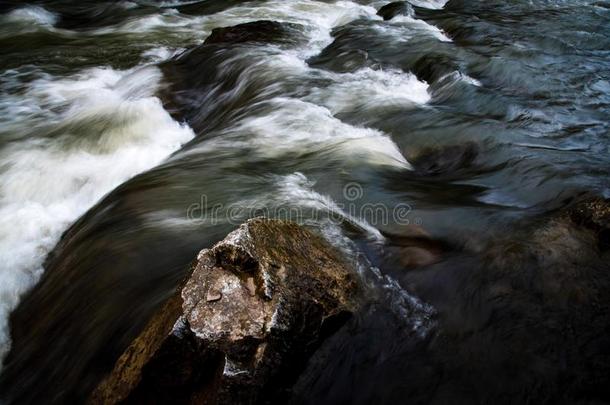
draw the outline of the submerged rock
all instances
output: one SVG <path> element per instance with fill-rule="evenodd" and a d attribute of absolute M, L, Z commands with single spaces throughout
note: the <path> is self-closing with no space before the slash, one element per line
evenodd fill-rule
<path fill-rule="evenodd" d="M 418 79 L 426 82 L 430 84 L 434 83 L 447 75 L 460 70 L 460 67 L 451 55 L 440 53 L 427 53 L 418 58 L 414 64 L 409 68 L 416 75 Z"/>
<path fill-rule="evenodd" d="M 414 15 L 414 10 L 412 6 L 409 2 L 405 1 L 397 1 L 385 5 L 378 10 L 377 15 L 381 16 L 385 20 L 390 20 L 395 17 L 399 15 L 412 16 Z"/>
<path fill-rule="evenodd" d="M 400 229 L 400 233 L 384 233 L 386 241 L 382 254 L 384 266 L 391 267 L 398 267 L 406 269 L 412 269 L 429 266 L 442 260 L 443 254 L 450 249 L 444 241 L 436 240 L 421 227 L 416 225 L 408 225 Z"/>
<path fill-rule="evenodd" d="M 257 21 L 240 24 L 235 26 L 215 28 L 205 40 L 204 45 L 217 44 L 231 44 L 251 42 L 273 43 L 290 41 L 295 35 L 297 30 L 295 25 L 266 20 Z"/>
<path fill-rule="evenodd" d="M 440 262 L 412 271 L 402 271 L 398 264 L 392 273 L 414 296 L 434 309 L 435 328 L 423 345 L 405 338 L 405 327 L 387 320 L 381 311 L 359 314 L 360 330 L 352 331 L 345 328 L 326 341 L 316 355 L 326 354 L 321 364 L 302 374 L 291 402 L 296 404 L 329 403 L 373 403 L 390 404 L 407 402 L 418 404 L 606 404 L 610 401 L 610 252 L 606 237 L 610 224 L 610 201 L 599 198 L 583 198 L 579 196 L 567 205 L 511 226 L 503 226 L 499 234 L 469 235 L 472 239 L 482 239 L 483 243 L 454 244 Z M 411 244 L 429 237 L 422 229 L 402 229 L 402 241 L 395 236 L 384 234 L 393 244 Z M 371 343 L 372 329 L 376 342 Z"/>
<path fill-rule="evenodd" d="M 575 223 L 585 227 L 594 232 L 597 240 L 598 247 L 602 252 L 610 249 L 610 202 L 599 197 L 587 200 L 576 205 L 568 212 L 570 219 Z"/>
<path fill-rule="evenodd" d="M 269 58 L 268 52 L 261 52 L 260 49 L 270 45 L 289 48 L 306 41 L 301 25 L 282 22 L 262 20 L 227 27 L 215 28 L 203 43 L 160 65 L 167 83 L 159 95 L 163 102 L 164 108 L 179 122 L 186 121 L 198 137 L 223 128 L 231 127 L 243 113 L 243 109 L 253 104 L 272 97 L 277 94 L 270 90 L 272 84 L 278 83 L 278 76 L 271 72 L 261 75 L 259 69 L 265 66 Z M 249 54 L 249 58 L 243 58 L 245 53 Z"/>
<path fill-rule="evenodd" d="M 473 142 L 465 142 L 465 143 L 440 147 L 434 147 L 423 149 L 416 155 L 410 158 L 413 162 L 416 172 L 427 175 L 454 174 L 459 171 L 468 169 L 473 165 L 480 152 L 479 146 Z"/>
<path fill-rule="evenodd" d="M 381 65 L 378 62 L 371 54 L 377 46 L 374 42 L 371 43 L 365 42 L 371 39 L 370 33 L 355 24 L 347 24 L 333 30 L 331 34 L 333 38 L 333 42 L 328 45 L 318 54 L 308 59 L 307 64 L 311 67 L 320 69 L 324 69 L 339 73 L 352 73 L 364 68 L 379 69 Z"/>
<path fill-rule="evenodd" d="M 339 253 L 318 236 L 295 224 L 283 221 L 255 219 L 243 225 L 212 248 L 201 251 L 186 282 L 166 303 L 117 361 L 113 370 L 89 397 L 91 403 L 213 403 L 247 403 L 276 402 L 283 397 L 309 357 L 322 341 L 341 325 L 357 307 L 360 288 L 348 264 Z"/>

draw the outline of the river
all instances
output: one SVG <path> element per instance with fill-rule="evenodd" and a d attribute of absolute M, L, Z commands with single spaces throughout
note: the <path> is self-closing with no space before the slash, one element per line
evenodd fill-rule
<path fill-rule="evenodd" d="M 408 393 L 416 404 L 427 400 L 400 382 L 407 377 L 423 387 L 436 387 L 438 401 L 453 395 L 466 401 L 486 396 L 465 384 L 439 385 L 436 374 L 414 348 L 435 334 L 438 313 L 463 299 L 455 275 L 442 277 L 446 301 L 430 292 L 421 267 L 466 268 L 463 251 L 479 252 L 488 241 L 516 234 L 515 227 L 554 210 L 581 194 L 610 196 L 610 2 L 598 0 L 413 0 L 412 13 L 385 20 L 376 13 L 387 1 L 270 0 L 266 1 L 84 1 L 43 0 L 34 2 L 3 1 L 0 5 L 0 344 L 13 403 L 81 401 L 153 311 L 170 295 L 199 250 L 216 242 L 248 218 L 260 215 L 292 219 L 314 228 L 350 256 L 362 258 L 362 277 L 372 274 L 387 295 L 334 342 L 337 359 L 319 377 L 305 376 L 299 385 L 312 394 L 310 403 L 392 401 Z M 259 20 L 291 23 L 292 37 L 283 42 L 197 50 L 214 29 Z M 520 391 L 509 372 L 487 382 L 490 393 Z M 421 237 L 435 241 L 432 248 L 408 245 L 403 240 Z M 416 250 L 415 262 L 404 263 L 405 249 Z M 463 325 L 473 320 L 461 313 L 454 321 Z M 13 328 L 8 319 L 19 305 Z M 495 335 L 479 344 L 499 341 Z M 330 390 L 330 380 L 342 389 Z"/>

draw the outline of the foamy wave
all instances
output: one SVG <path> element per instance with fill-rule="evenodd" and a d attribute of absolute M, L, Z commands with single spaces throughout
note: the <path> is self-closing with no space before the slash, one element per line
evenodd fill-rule
<path fill-rule="evenodd" d="M 166 229 L 182 230 L 186 228 L 195 228 L 205 224 L 226 224 L 237 226 L 252 217 L 261 216 L 304 223 L 321 228 L 322 233 L 336 246 L 347 248 L 349 240 L 345 235 L 338 239 L 334 238 L 341 233 L 341 225 L 348 224 L 353 228 L 359 229 L 371 240 L 377 243 L 385 239 L 377 228 L 369 223 L 363 218 L 359 218 L 351 214 L 338 204 L 330 197 L 319 193 L 314 190 L 315 183 L 299 172 L 286 175 L 273 175 L 257 180 L 265 183 L 271 190 L 258 194 L 253 190 L 254 196 L 246 199 L 240 199 L 224 204 L 216 205 L 217 209 L 209 216 L 192 217 L 179 210 L 162 210 L 146 213 L 142 216 L 150 226 Z M 206 198 L 203 208 L 209 202 Z"/>
<path fill-rule="evenodd" d="M 326 87 L 314 89 L 312 95 L 308 98 L 329 108 L 334 114 L 345 111 L 355 110 L 368 107 L 387 107 L 396 106 L 409 107 L 419 104 L 424 104 L 430 100 L 427 84 L 418 80 L 414 75 L 397 69 L 375 70 L 368 68 L 364 68 L 352 73 L 336 74 L 331 76 L 336 82 Z"/>
<path fill-rule="evenodd" d="M 297 99 L 278 97 L 266 103 L 268 107 L 263 115 L 245 118 L 236 126 L 227 130 L 223 136 L 231 136 L 238 142 L 243 142 L 246 147 L 256 147 L 261 155 L 275 156 L 292 151 L 297 147 L 304 153 L 313 152 L 324 154 L 338 154 L 341 159 L 347 162 L 351 160 L 374 164 L 394 166 L 405 169 L 411 169 L 410 165 L 403 156 L 394 142 L 384 133 L 374 129 L 349 125 L 334 117 L 328 108 Z"/>
<path fill-rule="evenodd" d="M 142 53 L 143 61 L 151 63 L 160 63 L 168 60 L 172 58 L 178 54 L 184 51 L 184 48 L 171 49 L 166 47 L 155 47 L 157 48 L 152 48 Z"/>
<path fill-rule="evenodd" d="M 297 206 L 322 212 L 326 214 L 326 225 L 323 229 L 330 235 L 336 235 L 337 219 L 340 219 L 361 229 L 371 238 L 380 241 L 384 239 L 378 229 L 371 225 L 363 219 L 357 218 L 346 212 L 329 197 L 316 192 L 312 187 L 316 184 L 310 180 L 303 174 L 298 172 L 285 176 L 278 176 L 276 182 L 279 190 L 274 195 L 275 203 Z"/>
<path fill-rule="evenodd" d="M 390 308 L 394 313 L 398 317 L 404 322 L 410 325 L 411 329 L 421 339 L 425 338 L 436 324 L 435 320 L 436 310 L 430 305 L 422 301 L 417 297 L 406 290 L 394 279 L 388 275 L 384 275 L 376 268 L 372 267 L 371 270 L 379 280 L 381 291 L 385 293 L 385 298 L 390 304 Z"/>
<path fill-rule="evenodd" d="M 107 69 L 93 69 L 71 78 L 62 80 L 39 80 L 32 83 L 26 97 L 42 109 L 53 107 L 60 111 L 54 118 L 54 124 L 26 130 L 42 132 L 36 138 L 14 143 L 0 151 L 1 170 L 0 183 L 0 216 L 3 226 L 0 230 L 0 356 L 6 355 L 9 345 L 8 327 L 7 322 L 9 313 L 18 303 L 19 297 L 36 283 L 42 272 L 42 262 L 66 228 L 104 195 L 129 178 L 156 165 L 193 136 L 192 131 L 174 122 L 153 94 L 162 76 L 157 68 L 151 67 L 124 72 Z M 22 129 L 28 128 L 29 121 L 20 116 Z"/>
<path fill-rule="evenodd" d="M 263 19 L 298 24 L 304 27 L 305 33 L 309 38 L 308 43 L 300 49 L 301 57 L 306 58 L 316 54 L 333 40 L 330 33 L 334 27 L 345 24 L 359 17 L 374 18 L 376 13 L 375 8 L 350 1 L 338 1 L 334 3 L 327 3 L 310 0 L 289 1 L 281 0 L 275 0 L 259 4 L 252 4 L 246 3 L 215 14 L 203 16 L 189 16 L 181 14 L 174 9 L 165 9 L 156 14 L 130 19 L 115 26 L 102 28 L 94 32 L 101 34 L 121 32 L 140 33 L 166 30 L 172 34 L 181 33 L 187 34 L 196 40 L 203 41 L 214 28 L 230 26 Z"/>
<path fill-rule="evenodd" d="M 453 42 L 441 29 L 422 20 L 413 18 L 409 16 L 398 16 L 391 20 L 390 24 L 397 26 L 401 26 L 405 27 L 409 29 L 413 29 L 429 33 L 430 34 L 441 41 L 446 42 Z"/>
<path fill-rule="evenodd" d="M 442 76 L 437 80 L 441 85 L 445 85 L 449 83 L 449 84 L 457 82 L 463 82 L 477 87 L 481 87 L 482 85 L 480 81 L 458 71 L 455 71 Z"/>
<path fill-rule="evenodd" d="M 14 22 L 32 24 L 49 27 L 53 26 L 57 23 L 58 17 L 54 13 L 50 12 L 39 6 L 33 6 L 33 5 L 16 9 L 8 13 L 2 17 L 3 22 Z"/>
<path fill-rule="evenodd" d="M 386 34 L 396 41 L 401 42 L 408 42 L 414 38 L 418 38 L 423 35 L 426 36 L 431 36 L 443 42 L 453 42 L 442 30 L 435 26 L 430 24 L 425 21 L 408 16 L 401 16 L 403 15 L 395 17 L 391 20 L 380 23 L 375 26 L 375 29 L 382 34 Z"/>

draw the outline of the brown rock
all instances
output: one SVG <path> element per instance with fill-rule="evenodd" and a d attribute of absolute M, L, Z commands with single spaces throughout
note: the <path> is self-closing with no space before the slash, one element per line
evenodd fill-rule
<path fill-rule="evenodd" d="M 411 157 L 415 168 L 416 172 L 425 175 L 454 175 L 462 170 L 466 170 L 475 165 L 475 162 L 480 153 L 480 148 L 475 142 L 466 142 L 465 143 L 454 145 L 446 145 L 442 147 L 426 148 L 422 150 L 415 156 Z"/>
<path fill-rule="evenodd" d="M 235 404 L 279 401 L 321 341 L 345 321 L 348 315 L 356 309 L 360 288 L 350 266 L 341 255 L 321 238 L 301 226 L 283 221 L 256 219 L 249 221 L 212 248 L 201 251 L 187 280 L 179 290 L 151 320 L 148 325 L 117 361 L 113 370 L 91 395 L 90 403 L 202 403 L 207 404 L 228 403 Z"/>
<path fill-rule="evenodd" d="M 443 254 L 450 249 L 443 241 L 437 240 L 427 233 L 421 226 L 415 225 L 408 225 L 398 229 L 394 229 L 392 233 L 385 232 L 386 244 L 383 248 L 382 256 L 384 265 L 390 267 L 398 267 L 408 269 L 413 269 L 428 266 L 438 262 L 442 260 Z"/>

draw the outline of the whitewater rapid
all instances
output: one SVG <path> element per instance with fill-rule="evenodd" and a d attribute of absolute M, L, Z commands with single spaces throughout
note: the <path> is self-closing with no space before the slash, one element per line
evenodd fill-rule
<path fill-rule="evenodd" d="M 0 220 L 3 225 L 0 231 L 0 354 L 5 355 L 8 349 L 8 314 L 18 304 L 20 296 L 36 283 L 43 271 L 42 264 L 49 251 L 55 246 L 64 230 L 108 192 L 135 175 L 155 166 L 194 136 L 190 128 L 175 122 L 163 108 L 160 101 L 154 94 L 161 79 L 160 71 L 154 65 L 126 71 L 118 71 L 108 68 L 91 69 L 75 76 L 62 79 L 47 78 L 34 81 L 26 91 L 24 106 L 5 107 L 13 117 L 13 128 L 45 135 L 36 138 L 19 140 L 4 147 L 0 152 L 1 169 L 0 184 Z M 40 111 L 43 116 L 32 125 L 30 117 Z M 96 121 L 99 125 L 91 126 Z"/>
<path fill-rule="evenodd" d="M 141 63 L 132 69 L 120 70 L 104 66 L 88 68 L 67 76 L 56 76 L 34 66 L 4 72 L 1 77 L 3 98 L 0 107 L 3 136 L 8 140 L 0 151 L 0 328 L 0 359 L 9 351 L 8 317 L 21 298 L 41 277 L 45 258 L 59 240 L 64 231 L 107 193 L 134 176 L 156 166 L 195 136 L 189 127 L 172 119 L 156 95 L 163 82 L 161 71 L 154 65 L 183 52 L 183 47 L 152 43 L 141 55 Z M 261 66 L 253 67 L 252 75 L 261 74 L 257 69 L 286 78 L 324 80 L 328 85 L 309 89 L 302 97 L 279 96 L 265 102 L 274 112 L 259 116 L 247 117 L 224 131 L 222 141 L 203 144 L 202 148 L 227 147 L 237 148 L 244 144 L 256 148 L 262 155 L 279 156 L 295 148 L 333 154 L 336 158 L 408 170 L 412 167 L 388 135 L 379 130 L 345 123 L 335 115 L 371 106 L 421 106 L 430 101 L 428 84 L 418 80 L 413 74 L 395 69 L 363 69 L 343 74 L 311 68 L 305 62 L 332 42 L 331 29 L 359 18 L 382 21 L 375 13 L 382 1 L 364 5 L 348 1 L 330 3 L 302 0 L 293 2 L 270 1 L 257 6 L 241 5 L 209 16 L 188 16 L 166 7 L 157 14 L 129 19 L 113 26 L 93 29 L 81 34 L 95 37 L 120 34 L 141 35 L 152 32 L 170 32 L 200 44 L 213 28 L 262 19 L 296 23 L 305 27 L 308 43 L 295 50 L 265 49 L 261 55 Z M 46 30 L 70 37 L 80 34 L 56 27 L 60 17 L 38 6 L 27 6 L 12 11 L 1 18 L 19 31 Z M 276 193 L 286 200 L 316 201 L 320 210 L 335 206 L 333 202 L 303 189 L 306 179 L 295 173 L 278 182 Z M 442 41 L 451 41 L 439 29 L 407 16 L 380 27 L 404 38 L 423 32 Z M 375 228 L 350 218 L 377 238 L 380 234 Z M 442 1 L 417 3 L 434 8 L 442 7 Z M 242 140 L 244 132 L 249 134 L 247 141 Z M 257 59 L 254 54 L 243 57 Z"/>

